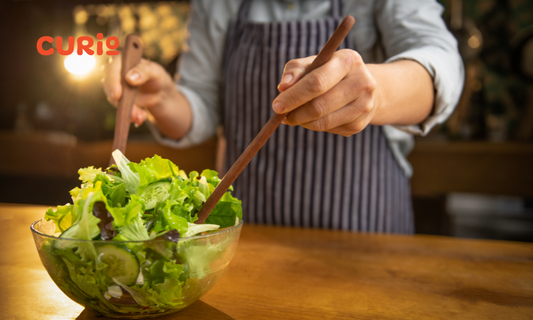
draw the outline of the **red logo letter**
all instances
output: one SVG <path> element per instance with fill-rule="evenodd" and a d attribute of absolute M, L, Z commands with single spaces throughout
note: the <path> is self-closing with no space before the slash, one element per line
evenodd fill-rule
<path fill-rule="evenodd" d="M 78 55 L 82 55 L 82 54 L 84 50 L 87 54 L 92 55 L 94 54 L 94 52 L 91 48 L 94 42 L 95 41 L 91 38 L 93 37 L 86 36 L 82 36 L 77 39 L 77 46 L 78 44 L 77 53 Z M 83 41 L 87 41 L 88 42 L 87 44 L 83 44 Z"/>
<path fill-rule="evenodd" d="M 119 41 L 117 37 L 111 36 L 106 41 L 106 46 L 110 49 L 117 49 L 119 45 Z M 120 51 L 116 50 L 109 50 L 105 52 L 108 55 L 118 55 Z M 111 44 L 111 41 L 113 41 L 113 44 Z"/>
<path fill-rule="evenodd" d="M 62 37 L 57 37 L 56 40 L 57 50 L 59 54 L 64 55 L 70 55 L 74 50 L 74 37 L 70 36 L 68 39 L 68 46 L 67 50 L 63 50 L 62 41 Z"/>
<path fill-rule="evenodd" d="M 44 50 L 42 46 L 44 41 L 45 42 L 53 43 L 53 38 L 49 36 L 44 36 L 40 38 L 39 38 L 37 42 L 37 51 L 42 55 L 50 55 L 54 53 L 54 49 L 53 48 L 47 49 L 49 50 Z"/>
<path fill-rule="evenodd" d="M 103 53 L 103 45 L 101 41 L 97 41 L 97 55 L 102 55 Z M 101 40 L 103 39 L 103 35 L 102 33 L 98 33 L 96 37 L 97 39 Z"/>

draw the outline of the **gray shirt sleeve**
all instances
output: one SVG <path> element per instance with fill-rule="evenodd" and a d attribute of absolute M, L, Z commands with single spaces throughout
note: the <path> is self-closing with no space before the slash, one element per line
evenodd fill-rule
<path fill-rule="evenodd" d="M 418 125 L 400 126 L 393 127 L 409 133 L 423 135 L 427 134 L 435 124 L 444 122 L 452 113 L 461 95 L 464 79 L 464 69 L 462 61 L 457 49 L 457 41 L 447 29 L 441 17 L 443 7 L 435 1 L 421 0 L 398 1 L 388 0 L 382 0 L 377 4 L 376 21 L 381 33 L 383 47 L 387 58 L 386 63 L 404 59 L 416 61 L 422 65 L 432 77 L 435 93 L 435 99 L 433 111 L 428 118 Z"/>
<path fill-rule="evenodd" d="M 184 94 L 191 107 L 193 121 L 190 131 L 179 141 L 164 137 L 154 125 L 150 125 L 150 129 L 158 142 L 165 145 L 178 148 L 184 148 L 201 143 L 214 135 L 219 122 L 220 88 L 222 80 L 222 65 L 224 46 L 229 19 L 239 9 L 240 1 L 224 0 L 211 1 L 201 0 L 192 0 L 191 5 L 191 15 L 188 30 L 190 35 L 187 42 L 188 48 L 182 55 L 179 70 L 180 77 L 176 87 Z"/>
<path fill-rule="evenodd" d="M 458 53 L 456 40 L 447 30 L 441 17 L 443 7 L 434 0 L 411 0 L 407 1 L 389 0 L 366 1 L 352 0 L 345 0 L 345 13 L 355 15 L 359 28 L 363 31 L 370 27 L 362 36 L 366 36 L 367 44 L 378 40 L 385 54 L 384 63 L 405 59 L 416 61 L 426 68 L 432 78 L 435 90 L 435 104 L 431 115 L 420 124 L 407 126 L 384 126 L 388 141 L 403 141 L 406 146 L 401 154 L 406 154 L 412 145 L 410 134 L 426 135 L 436 124 L 444 122 L 452 112 L 460 97 L 464 78 L 464 70 L 461 58 Z M 242 0 L 191 0 L 192 9 L 189 29 L 188 50 L 183 53 L 180 69 L 180 78 L 177 88 L 187 97 L 192 109 L 193 124 L 187 135 L 178 141 L 164 138 L 153 125 L 152 131 L 159 142 L 174 147 L 187 147 L 201 142 L 214 135 L 219 121 L 220 87 L 222 80 L 222 64 L 224 45 L 229 21 L 237 12 Z M 275 0 L 254 0 L 249 20 L 262 22 L 269 20 L 284 19 L 290 16 L 285 1 Z M 311 3 L 320 10 L 310 10 L 320 18 L 328 12 L 329 0 L 315 1 Z M 302 10 L 304 2 L 294 8 Z M 269 6 L 270 11 L 258 10 Z M 380 62 L 370 55 L 371 60 Z M 263 16 L 268 13 L 268 17 Z"/>

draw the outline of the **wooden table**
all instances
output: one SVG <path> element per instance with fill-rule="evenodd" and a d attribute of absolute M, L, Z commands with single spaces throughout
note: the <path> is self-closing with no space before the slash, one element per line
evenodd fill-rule
<path fill-rule="evenodd" d="M 404 236 L 348 233 L 339 231 L 328 231 L 245 225 L 235 256 L 227 272 L 209 293 L 193 305 L 177 313 L 160 319 L 381 319 L 533 319 L 533 244 L 496 241 L 469 240 L 431 236 Z M 29 227 L 32 222 L 43 216 L 46 207 L 2 204 L 0 210 L 0 318 L 12 320 L 41 319 L 105 319 L 69 300 L 54 284 L 40 262 Z"/>

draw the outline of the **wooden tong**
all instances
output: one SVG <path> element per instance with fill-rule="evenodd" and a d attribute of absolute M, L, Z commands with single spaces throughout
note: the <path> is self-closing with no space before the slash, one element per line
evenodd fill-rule
<path fill-rule="evenodd" d="M 137 88 L 128 84 L 125 79 L 125 77 L 129 70 L 141 62 L 142 54 L 142 45 L 139 37 L 135 35 L 131 34 L 126 37 L 125 44 L 122 54 L 121 78 L 122 94 L 117 107 L 115 129 L 112 152 L 118 149 L 124 154 L 126 153 L 126 146 L 128 138 L 132 111 Z M 116 164 L 112 156 L 111 156 L 109 166 Z"/>
<path fill-rule="evenodd" d="M 250 144 L 232 166 L 226 174 L 202 207 L 198 214 L 198 219 L 194 222 L 198 224 L 204 223 L 210 213 L 223 195 L 258 151 L 265 143 L 280 124 L 286 116 L 286 114 L 274 114 Z M 311 65 L 307 69 L 304 75 L 321 66 L 331 59 L 334 53 L 347 35 L 355 22 L 354 18 L 348 15 L 343 20 L 321 50 Z"/>

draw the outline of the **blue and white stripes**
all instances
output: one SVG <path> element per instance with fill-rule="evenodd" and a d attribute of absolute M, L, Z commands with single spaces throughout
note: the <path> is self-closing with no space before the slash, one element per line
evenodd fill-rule
<path fill-rule="evenodd" d="M 248 222 L 253 223 L 374 232 L 413 233 L 413 226 L 409 182 L 391 152 L 381 127 L 370 126 L 361 132 L 348 138 L 338 135 L 281 125 L 244 170 L 234 184 L 235 195 L 243 200 L 244 217 Z M 231 166 L 274 113 L 270 104 L 279 93 L 277 87 L 285 65 L 289 60 L 317 54 L 342 19 L 340 0 L 332 0 L 332 16 L 326 19 L 313 21 L 263 23 L 253 23 L 246 20 L 250 2 L 245 0 L 236 19 L 229 28 L 224 69 L 224 99 L 223 118 L 227 142 L 226 167 Z M 353 48 L 347 39 L 341 47 Z"/>

